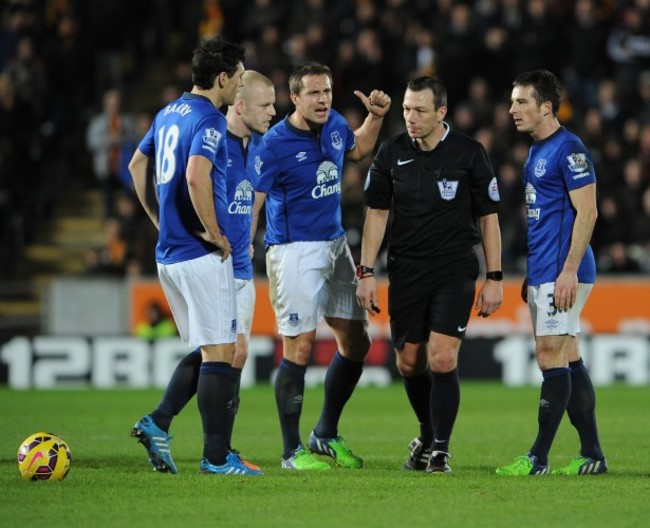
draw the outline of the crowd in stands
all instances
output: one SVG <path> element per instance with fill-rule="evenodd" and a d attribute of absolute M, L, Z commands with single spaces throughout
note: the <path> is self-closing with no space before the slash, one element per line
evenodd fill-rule
<path fill-rule="evenodd" d="M 512 81 L 519 73 L 536 68 L 551 69 L 565 83 L 566 93 L 559 120 L 587 143 L 595 161 L 598 180 L 599 217 L 592 242 L 602 273 L 650 273 L 650 0 L 183 0 L 102 0 L 3 0 L 0 17 L 0 276 L 11 276 L 22 249 L 45 229 L 64 193 L 79 186 L 101 189 L 106 230 L 97 247 L 88 249 L 88 269 L 93 273 L 154 274 L 152 250 L 155 235 L 137 206 L 131 213 L 123 203 L 134 200 L 125 165 L 156 110 L 192 85 L 187 59 L 200 38 L 219 36 L 246 45 L 246 67 L 267 74 L 276 84 L 278 120 L 291 110 L 287 78 L 294 65 L 311 58 L 330 65 L 334 78 L 334 107 L 346 115 L 353 128 L 365 116 L 353 90 L 383 89 L 394 101 L 381 135 L 385 137 L 404 131 L 400 104 L 407 80 L 422 74 L 438 75 L 449 89 L 448 120 L 453 127 L 477 138 L 487 149 L 499 178 L 502 203 L 503 264 L 506 271 L 520 273 L 525 269 L 525 221 L 520 173 L 531 139 L 516 132 L 508 112 Z M 357 255 L 364 216 L 362 187 L 370 160 L 347 166 L 343 179 L 343 216 L 351 246 Z M 256 240 L 256 270 L 263 272 L 263 246 Z"/>

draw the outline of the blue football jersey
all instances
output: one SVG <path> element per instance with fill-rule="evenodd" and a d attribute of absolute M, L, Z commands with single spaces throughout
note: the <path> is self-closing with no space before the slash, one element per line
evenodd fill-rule
<path fill-rule="evenodd" d="M 260 152 L 262 135 L 253 133 L 245 149 L 242 139 L 229 132 L 227 136 L 228 152 L 227 189 L 229 220 L 228 238 L 231 245 L 235 279 L 253 279 L 253 268 L 249 250 L 251 241 L 252 208 L 254 201 L 254 187 L 260 172 L 261 165 Z"/>
<path fill-rule="evenodd" d="M 555 281 L 562 269 L 570 247 L 573 226 L 576 216 L 568 192 L 596 182 L 595 170 L 590 153 L 581 140 L 574 134 L 561 127 L 558 131 L 544 140 L 532 143 L 523 171 L 528 227 L 528 243 L 527 274 L 530 285 L 537 285 Z M 589 245 L 578 270 L 578 280 L 582 283 L 595 283 L 596 269 L 593 251 Z"/>
<path fill-rule="evenodd" d="M 266 194 L 266 215 L 267 223 L 265 241 L 266 246 L 298 241 L 319 241 L 334 240 L 344 234 L 341 219 L 341 192 L 344 157 L 355 145 L 355 135 L 345 120 L 338 112 L 330 109 L 330 116 L 318 133 L 298 129 L 291 124 L 287 118 L 273 126 L 264 136 L 264 147 L 261 153 L 262 170 L 255 189 Z"/>
<path fill-rule="evenodd" d="M 227 127 L 225 116 L 205 97 L 185 92 L 181 97 L 169 104 L 156 115 L 150 128 L 138 147 L 142 153 L 155 159 L 155 177 L 159 206 L 159 235 L 156 250 L 156 262 L 170 264 L 197 258 L 214 251 L 218 248 L 204 241 L 194 233 L 204 230 L 190 199 L 186 176 L 187 167 L 190 156 L 199 155 L 206 157 L 213 163 L 212 176 L 213 189 L 217 220 L 223 233 L 228 234 L 228 218 L 226 194 L 226 168 L 228 160 L 226 138 Z"/>

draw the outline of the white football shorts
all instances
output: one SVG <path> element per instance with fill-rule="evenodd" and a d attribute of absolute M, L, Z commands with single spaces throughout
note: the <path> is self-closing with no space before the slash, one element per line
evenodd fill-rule
<path fill-rule="evenodd" d="M 580 333 L 580 316 L 594 284 L 578 283 L 576 301 L 568 311 L 561 312 L 554 306 L 554 294 L 555 282 L 541 284 L 537 286 L 528 286 L 527 294 L 529 308 L 535 336 L 555 336 L 566 335 L 575 336 Z"/>
<path fill-rule="evenodd" d="M 246 338 L 250 340 L 251 331 L 256 299 L 256 291 L 253 279 L 235 279 L 237 307 L 237 334 L 245 334 Z"/>
<path fill-rule="evenodd" d="M 231 257 L 222 263 L 220 253 L 215 252 L 198 258 L 173 264 L 158 264 L 158 273 L 161 284 L 168 301 L 181 338 L 193 349 L 205 345 L 235 343 L 237 331 L 237 312 L 235 282 Z"/>
<path fill-rule="evenodd" d="M 367 320 L 367 313 L 356 302 L 356 289 L 355 266 L 345 236 L 332 241 L 319 241 L 297 242 L 272 246 L 266 253 L 266 267 L 269 280 L 270 299 L 275 312 L 278 331 L 281 335 L 291 337 L 315 330 L 320 316 L 324 316 L 351 320 Z"/>

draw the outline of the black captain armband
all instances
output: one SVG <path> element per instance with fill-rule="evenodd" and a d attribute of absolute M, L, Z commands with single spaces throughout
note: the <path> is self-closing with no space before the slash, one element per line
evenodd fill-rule
<path fill-rule="evenodd" d="M 486 273 L 486 280 L 501 281 L 503 280 L 503 272 L 501 271 L 492 271 Z"/>
<path fill-rule="evenodd" d="M 356 276 L 359 280 L 360 279 L 374 276 L 374 268 L 361 265 L 357 265 L 356 270 Z"/>

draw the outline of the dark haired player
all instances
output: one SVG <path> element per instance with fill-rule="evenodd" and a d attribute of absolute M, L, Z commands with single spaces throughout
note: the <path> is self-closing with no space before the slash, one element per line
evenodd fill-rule
<path fill-rule="evenodd" d="M 538 412 L 538 436 L 527 454 L 517 457 L 512 464 L 497 468 L 497 474 L 507 476 L 530 475 L 548 475 L 550 467 L 548 455 L 565 410 L 580 436 L 581 453 L 566 466 L 554 471 L 554 474 L 581 475 L 607 473 L 608 467 L 600 446 L 595 417 L 595 391 L 579 353 L 580 315 L 594 284 L 596 276 L 595 258 L 589 244 L 597 217 L 596 200 L 596 177 L 590 153 L 578 137 L 561 126 L 557 118 L 562 96 L 562 86 L 554 74 L 544 69 L 521 74 L 513 83 L 510 112 L 518 131 L 530 134 L 534 141 L 523 169 L 523 175 L 528 223 L 527 277 L 522 288 L 522 296 L 529 307 L 535 336 L 537 361 L 543 377 Z"/>
<path fill-rule="evenodd" d="M 368 209 L 362 239 L 361 276 L 357 290 L 358 303 L 372 315 L 377 301 L 377 287 L 374 275 L 374 265 L 385 234 L 390 211 L 393 215 L 388 247 L 389 313 L 398 369 L 403 378 L 407 396 L 420 425 L 420 435 L 409 444 L 411 454 L 403 468 L 409 470 L 425 470 L 431 473 L 449 473 L 449 443 L 460 403 L 460 386 L 457 365 L 459 352 L 473 304 L 483 318 L 497 311 L 502 302 L 501 241 L 498 214 L 499 197 L 496 177 L 483 147 L 477 141 L 454 130 L 444 121 L 447 110 L 447 94 L 444 84 L 435 77 L 418 77 L 408 83 L 403 100 L 403 114 L 407 131 L 383 142 L 368 173 L 365 192 Z M 479 262 L 473 246 L 482 241 L 487 270 L 486 279 L 474 304 Z"/>
<path fill-rule="evenodd" d="M 233 397 L 235 385 L 231 367 L 237 333 L 237 313 L 235 284 L 228 231 L 228 217 L 226 185 L 226 170 L 228 159 L 226 118 L 217 108 L 233 104 L 244 72 L 244 47 L 217 39 L 204 40 L 195 51 L 192 61 L 193 89 L 159 111 L 129 165 L 138 197 L 159 232 L 156 254 L 159 277 L 181 337 L 192 348 L 200 347 L 202 357 L 196 389 L 204 436 L 203 456 L 200 461 L 200 471 L 204 473 L 235 475 L 259 475 L 261 470 L 249 467 L 228 447 L 228 406 Z M 150 414 L 136 422 L 132 432 L 143 444 L 155 469 L 177 473 L 169 448 L 169 434 L 158 426 Z M 154 158 L 156 186 L 159 207 L 155 208 L 146 199 L 148 158 Z"/>

